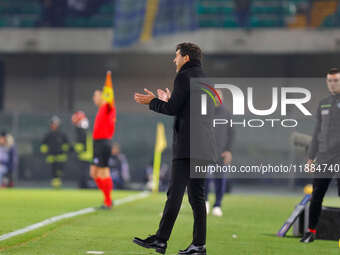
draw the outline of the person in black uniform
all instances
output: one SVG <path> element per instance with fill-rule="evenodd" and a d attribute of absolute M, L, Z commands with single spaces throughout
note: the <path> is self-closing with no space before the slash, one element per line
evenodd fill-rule
<path fill-rule="evenodd" d="M 93 159 L 93 146 L 92 135 L 89 131 L 89 122 L 84 112 L 80 111 L 76 111 L 72 116 L 72 122 L 75 127 L 75 144 L 72 146 L 77 155 L 78 163 L 78 167 L 81 172 L 81 177 L 79 181 L 79 188 L 88 188 L 88 182 L 90 179 L 88 172 L 89 166 Z"/>
<path fill-rule="evenodd" d="M 157 233 L 145 239 L 134 238 L 134 242 L 142 247 L 155 249 L 159 253 L 165 253 L 167 246 L 167 242 L 169 238 L 180 209 L 184 193 L 187 187 L 189 201 L 193 210 L 194 220 L 194 225 L 193 240 L 187 249 L 179 251 L 179 254 L 189 254 L 206 255 L 206 219 L 205 196 L 205 179 L 201 178 L 190 178 L 190 160 L 193 154 L 190 150 L 190 113 L 190 79 L 196 77 L 204 77 L 203 71 L 201 65 L 201 49 L 196 45 L 192 43 L 182 43 L 176 46 L 176 56 L 174 60 L 177 74 L 174 83 L 173 92 L 158 90 L 158 99 L 151 91 L 144 89 L 147 94 L 135 93 L 134 99 L 137 103 L 149 105 L 150 110 L 163 114 L 175 116 L 173 139 L 173 157 L 170 182 L 167 194 L 167 200 L 159 226 Z M 200 159 L 204 159 L 203 154 L 207 160 L 216 158 L 216 154 L 214 154 L 215 137 L 212 129 L 206 129 L 205 135 L 197 139 L 206 146 L 201 146 L 199 150 L 203 149 Z M 207 109 L 214 111 L 213 107 Z"/>
<path fill-rule="evenodd" d="M 307 163 L 309 167 L 315 168 L 320 164 L 325 164 L 328 169 L 327 176 L 321 176 L 325 178 L 313 178 L 313 189 L 309 214 L 309 229 L 300 241 L 306 243 L 313 242 L 315 239 L 317 223 L 321 213 L 322 202 L 326 192 L 332 179 L 332 173 L 330 170 L 339 167 L 340 161 L 340 81 L 340 69 L 334 68 L 327 73 L 327 83 L 328 89 L 331 95 L 326 98 L 321 100 L 317 110 L 317 121 L 312 140 L 308 153 L 308 159 Z M 337 179 L 339 188 L 340 184 L 339 179 Z"/>
<path fill-rule="evenodd" d="M 51 120 L 50 127 L 50 132 L 47 133 L 43 139 L 41 147 L 40 146 L 41 153 L 46 154 L 46 163 L 51 165 L 53 180 L 52 178 L 51 185 L 55 188 L 59 188 L 62 184 L 61 178 L 63 174 L 64 166 L 67 160 L 67 154 L 69 150 L 69 141 L 65 133 L 60 130 L 60 125 L 61 121 L 57 116 L 53 116 Z"/>

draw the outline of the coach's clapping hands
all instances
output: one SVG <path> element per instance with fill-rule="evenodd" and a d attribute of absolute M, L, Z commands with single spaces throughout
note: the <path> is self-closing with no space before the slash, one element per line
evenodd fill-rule
<path fill-rule="evenodd" d="M 146 93 L 147 94 L 135 93 L 134 98 L 135 101 L 140 104 L 150 104 L 151 100 L 157 97 L 152 93 L 152 92 L 145 88 L 144 90 Z M 158 99 L 159 99 L 167 103 L 171 96 L 171 93 L 169 89 L 167 87 L 166 90 L 158 89 L 157 92 Z"/>
<path fill-rule="evenodd" d="M 159 99 L 165 102 L 168 102 L 169 98 L 170 100 L 171 94 L 171 93 L 169 89 L 167 87 L 165 91 L 161 89 L 159 89 L 157 90 L 157 94 Z"/>
<path fill-rule="evenodd" d="M 151 101 L 155 98 L 157 97 L 152 93 L 152 92 L 145 88 L 144 89 L 144 90 L 146 93 L 147 94 L 135 93 L 134 98 L 137 103 L 142 104 L 150 104 Z"/>

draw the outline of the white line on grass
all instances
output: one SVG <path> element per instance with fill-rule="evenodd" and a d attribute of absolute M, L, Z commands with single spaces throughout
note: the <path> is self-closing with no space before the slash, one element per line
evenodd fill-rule
<path fill-rule="evenodd" d="M 87 208 L 73 212 L 68 213 L 57 216 L 52 217 L 45 220 L 32 225 L 26 227 L 0 236 L 0 241 L 2 241 L 11 238 L 15 236 L 20 235 L 39 228 L 67 218 L 71 218 L 77 216 L 94 212 L 97 210 L 94 208 Z M 147 197 L 151 193 L 147 192 L 143 192 L 133 195 L 117 200 L 114 201 L 114 206 L 117 206 L 130 202 Z"/>
<path fill-rule="evenodd" d="M 90 254 L 104 254 L 104 252 L 102 251 L 88 251 L 85 253 Z"/>

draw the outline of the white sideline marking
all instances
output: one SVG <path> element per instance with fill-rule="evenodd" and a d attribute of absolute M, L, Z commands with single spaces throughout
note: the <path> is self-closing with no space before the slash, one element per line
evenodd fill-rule
<path fill-rule="evenodd" d="M 71 218 L 77 216 L 94 212 L 97 210 L 95 208 L 91 207 L 92 208 L 87 208 L 83 209 L 73 212 L 67 213 L 57 216 L 52 217 L 45 220 L 32 225 L 26 227 L 0 236 L 0 241 L 2 241 L 11 238 L 15 236 L 20 235 L 25 233 L 39 228 L 67 218 Z M 144 198 L 150 195 L 150 192 L 143 192 L 133 195 L 114 201 L 114 206 L 117 206 L 130 202 L 140 199 Z"/>
<path fill-rule="evenodd" d="M 104 254 L 104 252 L 102 251 L 88 251 L 85 253 L 90 254 Z"/>

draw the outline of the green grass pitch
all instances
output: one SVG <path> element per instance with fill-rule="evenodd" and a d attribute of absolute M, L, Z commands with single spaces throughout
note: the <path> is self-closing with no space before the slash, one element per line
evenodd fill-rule
<path fill-rule="evenodd" d="M 144 237 L 155 232 L 159 222 L 161 213 L 165 200 L 165 194 L 153 194 L 146 198 L 121 205 L 110 211 L 101 211 L 61 221 L 28 233 L 5 240 L 0 242 L 0 255 L 84 255 L 88 251 L 103 251 L 105 255 L 112 254 L 118 255 L 131 254 L 157 254 L 151 250 L 147 250 L 132 243 L 133 236 Z M 224 217 L 218 218 L 208 215 L 207 254 L 211 255 L 238 254 L 247 255 L 300 254 L 316 255 L 327 254 L 340 254 L 338 242 L 332 241 L 319 241 L 309 244 L 301 244 L 298 238 L 294 238 L 289 235 L 285 239 L 274 236 L 294 207 L 302 199 L 302 196 L 240 195 L 227 195 L 224 199 Z M 102 200 L 101 193 L 96 190 L 76 190 L 22 189 L 4 190 L 0 191 L 0 235 L 16 230 L 54 216 L 88 207 L 100 205 Z M 179 249 L 186 248 L 192 237 L 192 226 L 193 222 L 191 209 L 186 198 L 168 244 L 167 254 L 176 254 Z M 137 192 L 114 191 L 114 199 L 119 199 L 136 193 Z M 326 198 L 325 205 L 340 206 L 339 198 Z"/>

